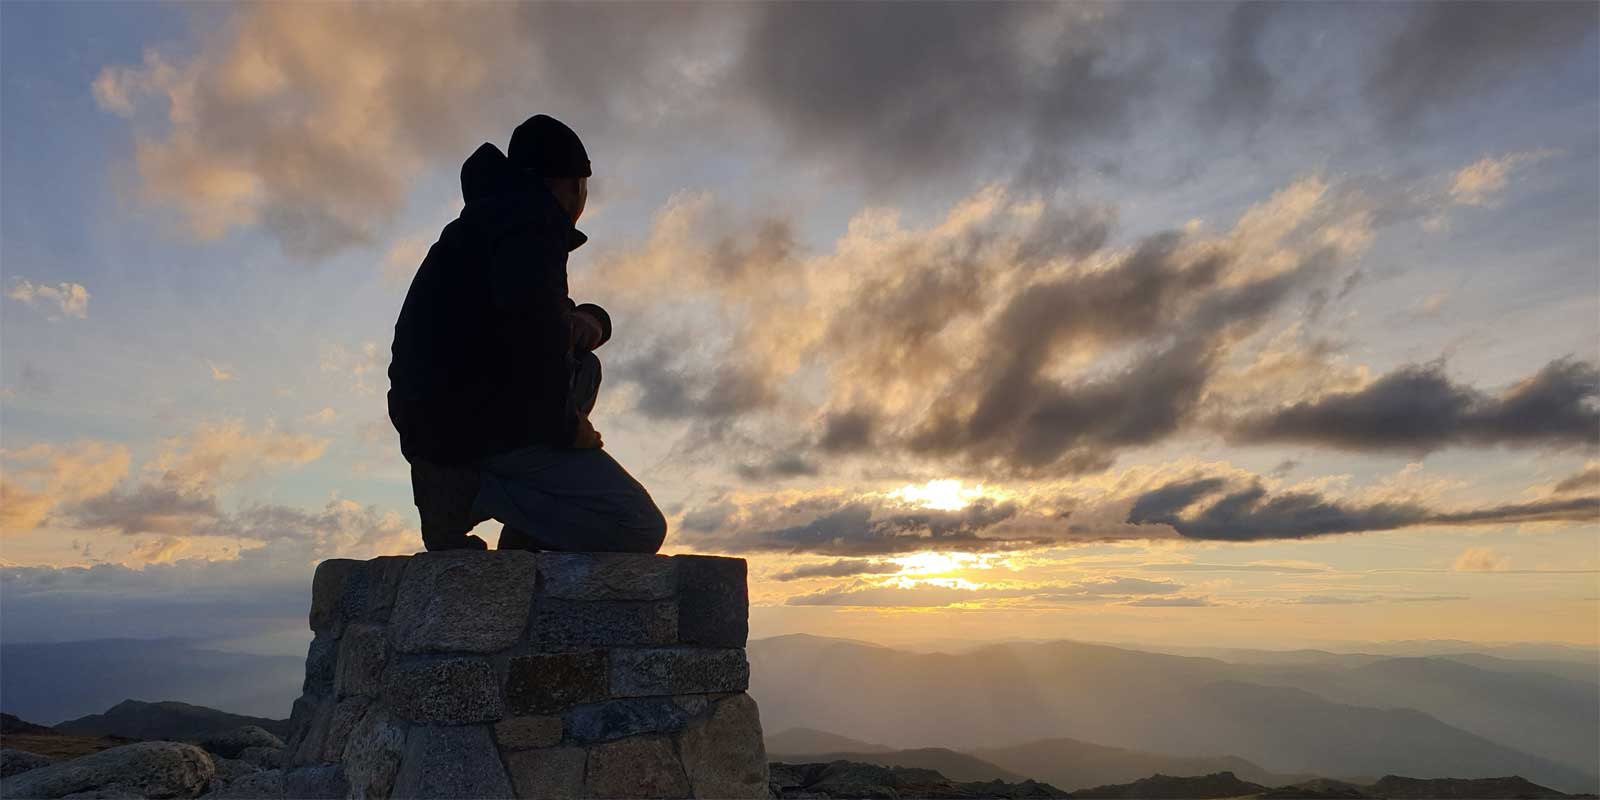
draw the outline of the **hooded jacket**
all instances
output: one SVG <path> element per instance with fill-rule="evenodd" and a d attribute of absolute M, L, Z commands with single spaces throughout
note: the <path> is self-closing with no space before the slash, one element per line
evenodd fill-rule
<path fill-rule="evenodd" d="M 570 394 L 574 364 L 569 316 L 578 308 L 568 296 L 567 254 L 587 240 L 543 183 L 514 168 L 498 148 L 485 142 L 464 162 L 461 174 L 464 208 L 459 217 L 447 225 L 415 274 L 395 327 L 388 398 L 389 415 L 400 436 L 402 453 L 409 461 L 424 460 L 443 465 L 456 465 L 531 445 L 569 446 L 576 431 L 577 414 Z M 601 322 L 604 342 L 611 334 L 610 319 L 598 306 L 587 304 L 581 308 Z"/>

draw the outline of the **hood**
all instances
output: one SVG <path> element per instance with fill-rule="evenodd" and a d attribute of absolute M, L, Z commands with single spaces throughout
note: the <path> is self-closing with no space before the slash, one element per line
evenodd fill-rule
<path fill-rule="evenodd" d="M 526 180 L 497 146 L 486 142 L 479 146 L 463 164 L 461 170 L 462 196 L 466 207 L 461 215 L 493 224 L 515 224 L 534 213 L 529 205 L 546 204 L 550 216 L 565 223 L 569 252 L 587 242 L 587 236 L 567 222 L 566 213 L 542 182 Z"/>

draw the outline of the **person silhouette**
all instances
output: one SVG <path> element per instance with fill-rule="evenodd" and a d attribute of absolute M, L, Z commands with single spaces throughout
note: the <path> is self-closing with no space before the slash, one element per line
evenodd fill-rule
<path fill-rule="evenodd" d="M 541 113 L 517 126 L 505 154 L 491 143 L 483 143 L 462 165 L 463 211 L 445 227 L 414 276 L 396 323 L 389 371 L 388 411 L 411 469 L 414 499 L 421 515 L 423 543 L 428 550 L 485 549 L 487 544 L 469 531 L 491 518 L 504 523 L 497 548 L 656 553 L 666 535 L 666 520 L 647 491 L 603 449 L 603 440 L 590 421 L 603 373 L 595 350 L 612 338 L 611 316 L 597 304 L 577 304 L 568 296 L 567 255 L 588 240 L 575 226 L 585 209 L 591 165 L 582 141 L 567 125 Z"/>

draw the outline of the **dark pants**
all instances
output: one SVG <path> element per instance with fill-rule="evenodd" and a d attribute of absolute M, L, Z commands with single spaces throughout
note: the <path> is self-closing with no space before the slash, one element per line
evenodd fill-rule
<path fill-rule="evenodd" d="M 663 545 L 667 521 L 646 490 L 602 449 L 579 449 L 533 446 L 485 458 L 474 465 L 480 472 L 480 486 L 472 508 L 473 519 L 492 518 L 527 536 L 525 540 L 501 543 L 502 549 L 509 545 L 544 550 L 654 553 Z M 580 411 L 587 416 L 595 404 L 601 378 L 600 362 L 592 352 L 581 354 L 572 389 Z"/>

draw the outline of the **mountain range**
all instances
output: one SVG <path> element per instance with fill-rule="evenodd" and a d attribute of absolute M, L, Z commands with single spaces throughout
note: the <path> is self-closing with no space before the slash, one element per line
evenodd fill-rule
<path fill-rule="evenodd" d="M 944 747 L 980 755 L 998 766 L 1070 789 L 1088 782 L 1024 769 L 993 758 L 992 751 L 1061 737 L 1113 747 L 1187 757 L 1242 758 L 1268 773 L 1368 778 L 1385 774 L 1475 778 L 1518 774 L 1565 791 L 1593 791 L 1596 786 L 1595 737 L 1600 725 L 1600 686 L 1550 675 L 1546 669 L 1492 670 L 1449 659 L 1406 657 L 1357 660 L 1302 658 L 1300 663 L 1231 663 L 1215 658 L 1173 655 L 1067 641 L 992 645 L 955 653 L 917 653 L 852 641 L 793 635 L 750 642 L 751 686 L 768 730 L 808 727 L 900 749 Z"/>

